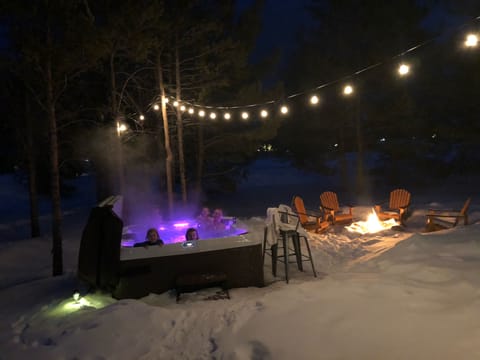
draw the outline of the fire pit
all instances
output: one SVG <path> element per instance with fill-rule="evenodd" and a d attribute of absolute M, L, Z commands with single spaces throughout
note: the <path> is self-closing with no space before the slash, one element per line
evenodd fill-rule
<path fill-rule="evenodd" d="M 348 226 L 344 227 L 350 232 L 353 232 L 362 234 L 370 234 L 377 233 L 383 231 L 388 230 L 399 225 L 394 219 L 390 219 L 385 221 L 380 221 L 373 208 L 372 211 L 368 216 L 366 221 L 358 221 L 354 222 Z"/>

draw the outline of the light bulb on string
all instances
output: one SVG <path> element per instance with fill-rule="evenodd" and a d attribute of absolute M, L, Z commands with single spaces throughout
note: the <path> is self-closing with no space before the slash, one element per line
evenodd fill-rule
<path fill-rule="evenodd" d="M 187 108 L 183 105 L 182 106 L 181 104 L 180 109 L 183 113 L 186 109 Z"/>
<path fill-rule="evenodd" d="M 317 105 L 319 102 L 319 97 L 316 95 L 312 95 L 310 98 L 310 104 L 315 105 Z"/>
<path fill-rule="evenodd" d="M 403 63 L 401 64 L 400 64 L 397 71 L 400 76 L 404 76 L 408 74 L 410 71 L 410 66 L 407 64 Z"/>
<path fill-rule="evenodd" d="M 178 101 L 174 101 L 173 104 L 174 107 L 178 107 L 179 103 Z"/>
<path fill-rule="evenodd" d="M 153 109 L 156 111 L 158 111 L 160 108 L 161 107 L 157 104 L 154 104 Z"/>
<path fill-rule="evenodd" d="M 205 111 L 204 110 L 200 110 L 198 113 L 198 114 L 200 117 L 204 117 L 205 115 Z"/>
<path fill-rule="evenodd" d="M 288 114 L 289 110 L 289 109 L 286 105 L 282 105 L 280 109 L 281 114 L 285 115 Z"/>
<path fill-rule="evenodd" d="M 145 121 L 145 117 L 143 114 L 139 116 L 139 120 L 143 121 L 144 119 Z"/>
<path fill-rule="evenodd" d="M 475 34 L 469 33 L 466 37 L 464 44 L 467 47 L 476 47 L 478 44 L 478 36 Z"/>
<path fill-rule="evenodd" d="M 241 117 L 243 118 L 241 119 L 247 120 L 249 118 L 249 114 L 246 112 L 242 112 Z"/>
<path fill-rule="evenodd" d="M 169 103 L 169 99 L 167 97 L 163 97 L 163 103 L 165 104 Z"/>
<path fill-rule="evenodd" d="M 224 113 L 224 119 L 226 120 L 230 120 L 231 118 L 231 114 L 229 112 L 225 112 L 227 113 Z"/>
<path fill-rule="evenodd" d="M 211 117 L 209 118 L 213 120 L 216 119 L 216 113 L 212 112 L 211 112 L 209 116 Z"/>
<path fill-rule="evenodd" d="M 194 114 L 194 109 L 193 108 L 189 108 L 188 111 L 189 114 Z"/>
<path fill-rule="evenodd" d="M 260 115 L 262 118 L 266 118 L 268 115 L 268 111 L 264 109 L 260 111 Z"/>
<path fill-rule="evenodd" d="M 352 93 L 353 95 L 354 90 L 353 86 L 349 84 L 348 84 L 344 86 L 343 90 L 343 94 L 347 96 L 351 95 Z"/>

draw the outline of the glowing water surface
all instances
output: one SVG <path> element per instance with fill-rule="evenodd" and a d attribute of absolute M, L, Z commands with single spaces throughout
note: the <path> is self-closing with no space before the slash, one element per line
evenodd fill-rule
<path fill-rule="evenodd" d="M 188 228 L 196 228 L 200 239 L 219 238 L 224 237 L 241 235 L 246 233 L 249 231 L 244 227 L 237 227 L 237 220 L 233 217 L 225 217 L 222 221 L 225 226 L 225 230 L 217 231 L 200 226 L 195 220 L 184 219 L 168 222 L 163 222 L 155 227 L 157 229 L 161 238 L 165 244 L 171 244 L 185 241 L 185 233 Z M 123 231 L 121 245 L 124 247 L 132 247 L 135 243 L 145 241 L 145 237 L 147 230 L 152 226 L 136 225 L 131 225 L 127 226 L 124 226 Z"/>

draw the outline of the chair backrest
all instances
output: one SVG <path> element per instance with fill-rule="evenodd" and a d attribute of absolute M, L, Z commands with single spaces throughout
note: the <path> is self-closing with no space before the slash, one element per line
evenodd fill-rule
<path fill-rule="evenodd" d="M 294 196 L 293 201 L 293 206 L 300 220 L 300 224 L 304 224 L 308 222 L 308 216 L 305 208 L 303 199 L 299 196 Z"/>
<path fill-rule="evenodd" d="M 290 206 L 283 204 L 279 204 L 278 208 L 280 221 L 283 223 L 296 225 L 298 223 L 299 219 L 298 215 L 294 212 Z"/>
<path fill-rule="evenodd" d="M 462 217 L 464 218 L 464 223 L 467 224 L 468 224 L 468 214 L 467 214 L 471 200 L 471 198 L 468 198 L 461 209 L 459 215 L 460 213 L 461 217 L 458 217 L 455 219 L 454 226 L 457 226 L 460 219 Z"/>
<path fill-rule="evenodd" d="M 466 215 L 466 214 L 468 211 L 471 200 L 471 198 L 468 198 L 464 204 L 460 212 L 460 215 Z"/>
<path fill-rule="evenodd" d="M 410 192 L 404 189 L 396 189 L 392 191 L 391 190 L 390 197 L 389 208 L 392 209 L 397 209 L 409 207 L 410 203 L 411 196 Z"/>
<path fill-rule="evenodd" d="M 340 211 L 340 208 L 337 195 L 335 192 L 328 191 L 321 193 L 320 198 L 321 206 L 328 209 L 336 211 Z"/>

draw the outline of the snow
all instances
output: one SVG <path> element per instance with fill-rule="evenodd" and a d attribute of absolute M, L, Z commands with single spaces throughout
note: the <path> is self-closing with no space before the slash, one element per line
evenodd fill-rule
<path fill-rule="evenodd" d="M 279 264 L 277 277 L 272 276 L 269 256 L 264 263 L 266 287 L 231 289 L 229 300 L 202 300 L 214 291 L 208 289 L 183 296 L 177 305 L 174 293 L 152 294 L 142 299 L 114 300 L 106 293 L 88 293 L 75 276 L 79 241 L 94 196 L 87 195 L 91 180 L 86 177 L 75 180 L 86 184 L 79 197 L 64 201 L 64 253 L 65 275 L 51 278 L 50 235 L 28 239 L 28 219 L 26 190 L 7 175 L 0 178 L 2 202 L 10 207 L 2 207 L 0 230 L 0 359 L 333 359 L 480 359 L 480 326 L 477 319 L 480 307 L 480 208 L 476 203 L 478 179 L 470 177 L 444 179 L 426 189 L 412 189 L 412 214 L 404 231 L 389 230 L 374 234 L 358 235 L 337 226 L 325 233 L 312 235 L 310 241 L 318 276 L 314 277 L 307 261 L 302 274 L 292 264 L 289 285 L 284 281 L 283 264 Z M 467 196 L 471 196 L 470 225 L 432 233 L 423 233 L 426 209 L 433 206 L 459 209 Z M 248 236 L 255 240 L 262 240 L 265 217 L 257 215 L 240 219 L 250 228 Z M 296 176 L 292 186 L 284 179 L 284 195 L 277 193 L 276 198 L 289 205 L 291 187 L 301 187 Z M 354 207 L 354 218 L 365 220 L 373 204 L 363 203 Z M 48 202 L 42 198 L 42 228 L 49 230 Z M 85 298 L 83 307 L 71 302 L 74 288 L 80 289 Z M 263 166 L 259 166 L 252 177 L 265 186 L 267 179 L 259 179 Z M 318 193 L 308 199 L 311 204 L 320 192 L 328 189 L 319 184 Z M 304 174 L 306 183 L 312 185 L 312 179 Z M 264 203 L 264 211 L 274 204 Z M 249 190 L 244 184 L 239 192 Z M 275 190 L 283 189 L 278 182 Z"/>

